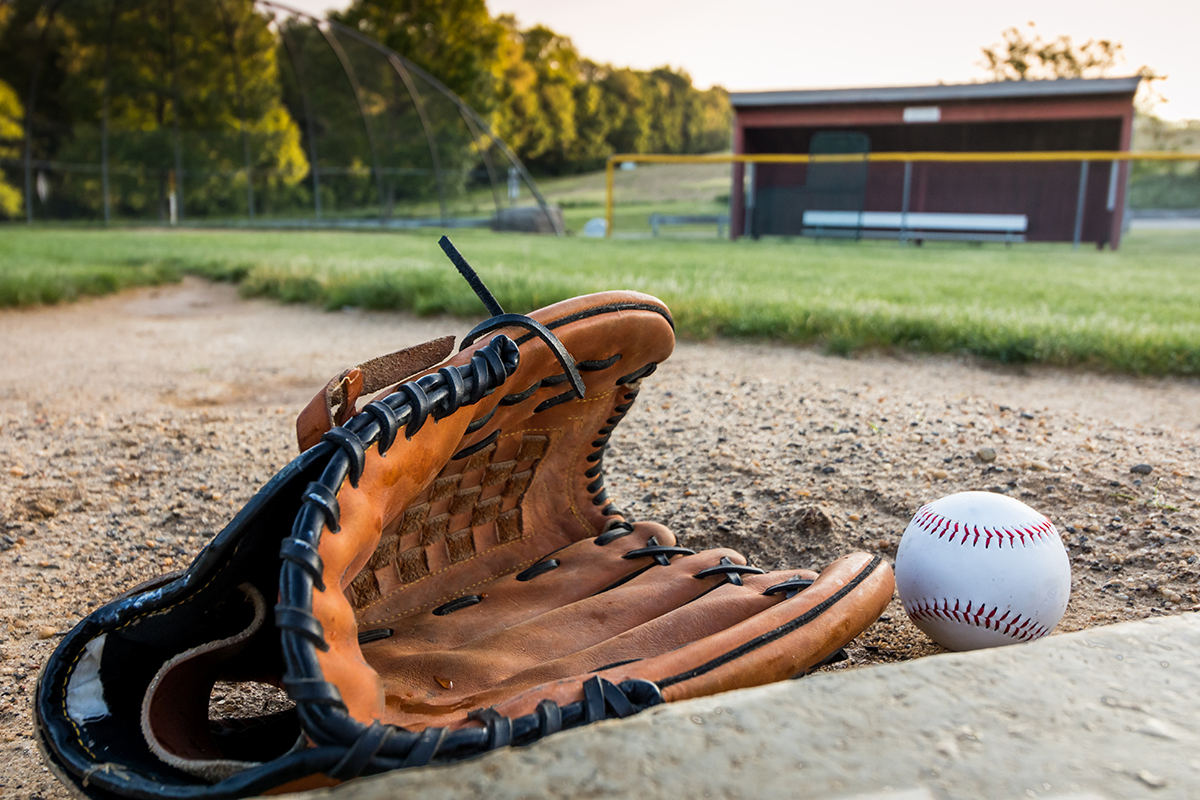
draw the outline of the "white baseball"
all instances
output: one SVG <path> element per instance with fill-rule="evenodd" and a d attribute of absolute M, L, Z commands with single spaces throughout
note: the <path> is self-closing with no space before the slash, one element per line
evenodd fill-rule
<path fill-rule="evenodd" d="M 1069 560 L 1057 530 L 1047 518 L 1018 500 L 990 492 L 963 492 L 944 497 L 920 508 L 903 534 L 896 557 L 895 576 L 899 596 L 911 620 L 933 640 L 950 650 L 969 650 L 1029 641 L 1048 634 L 1059 622 L 1067 607 L 1071 581 Z"/>

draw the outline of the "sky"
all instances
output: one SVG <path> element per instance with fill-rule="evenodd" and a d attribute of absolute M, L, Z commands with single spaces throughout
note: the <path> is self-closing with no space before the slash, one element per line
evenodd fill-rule
<path fill-rule="evenodd" d="M 1200 119 L 1200 0 L 1133 3 L 1125 0 L 1015 0 L 982 3 L 977 0 L 852 0 L 848 2 L 798 2 L 794 0 L 525 0 L 487 0 L 491 14 L 514 13 L 523 29 L 540 23 L 572 39 L 580 54 L 594 61 L 642 69 L 667 65 L 687 71 L 699 88 L 720 85 L 731 91 L 961 83 L 986 79 L 980 63 L 982 47 L 999 42 L 1004 29 L 1033 22 L 1044 39 L 1066 34 L 1079 44 L 1091 38 L 1115 39 L 1124 45 L 1125 64 L 1109 74 L 1114 77 L 1131 75 L 1144 64 L 1169 77 L 1156 85 L 1165 100 L 1154 111 L 1166 119 Z M 314 13 L 346 5 L 348 0 L 291 0 L 291 4 Z"/>

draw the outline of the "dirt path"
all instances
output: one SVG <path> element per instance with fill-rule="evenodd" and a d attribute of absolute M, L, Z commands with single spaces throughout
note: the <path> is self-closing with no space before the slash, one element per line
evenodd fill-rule
<path fill-rule="evenodd" d="M 637 405 L 616 434 L 610 460 L 609 492 L 631 516 L 666 522 L 692 547 L 722 544 L 741 549 L 756 566 L 821 566 L 849 549 L 866 549 L 892 556 L 908 519 L 919 505 L 957 490 L 993 488 L 1032 504 L 1055 521 L 1070 548 L 1074 577 L 1072 602 L 1059 631 L 1191 609 L 1199 604 L 1197 548 L 1200 382 L 1175 380 L 1136 380 L 1039 369 L 1000 370 L 949 357 L 873 356 L 848 361 L 793 348 L 719 342 L 684 344 L 645 385 Z M 182 566 L 294 452 L 293 415 L 327 379 L 346 366 L 405 345 L 470 329 L 467 321 L 396 314 L 324 311 L 239 300 L 233 287 L 188 280 L 185 284 L 55 308 L 0 312 L 0 586 L 0 749 L 8 763 L 0 785 L 4 797 L 66 797 L 40 764 L 31 736 L 29 709 L 36 673 L 61 635 L 89 610 L 139 581 Z M 895 602 L 882 620 L 855 643 L 845 667 L 936 653 Z M 980 461 L 981 447 L 995 450 L 995 461 Z M 1150 474 L 1129 472 L 1144 463 Z"/>

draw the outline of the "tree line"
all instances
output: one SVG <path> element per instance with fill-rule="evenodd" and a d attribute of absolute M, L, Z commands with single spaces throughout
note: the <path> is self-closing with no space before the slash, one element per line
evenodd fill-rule
<path fill-rule="evenodd" d="M 333 215 L 389 216 L 401 205 L 413 214 L 484 213 L 481 202 L 499 202 L 510 164 L 506 151 L 485 134 L 489 128 L 539 177 L 597 169 L 612 153 L 701 153 L 728 149 L 731 123 L 729 96 L 720 86 L 700 91 L 685 72 L 667 67 L 638 71 L 586 59 L 569 39 L 544 26 L 523 27 L 512 15 L 491 15 L 484 0 L 357 0 L 331 18 L 354 35 L 283 15 L 247 0 L 0 0 L 0 218 L 23 216 L 25 124 L 29 124 L 40 216 L 88 218 L 290 214 L 302 209 Z M 1111 40 L 1043 39 L 1032 26 L 1005 30 L 999 43 L 983 48 L 981 66 L 993 81 L 1100 76 L 1121 63 L 1121 44 Z M 410 70 L 370 45 L 375 41 L 392 48 L 418 69 Z M 479 114 L 471 118 L 440 88 L 446 88 Z M 1162 77 L 1142 66 L 1148 84 Z"/>
<path fill-rule="evenodd" d="M 523 29 L 512 15 L 491 16 L 483 0 L 359 0 L 334 18 L 373 37 L 410 58 L 491 119 L 493 128 L 536 173 L 559 174 L 597 168 L 609 154 L 620 152 L 702 153 L 728 148 L 732 114 L 724 88 L 697 89 L 685 71 L 663 67 L 646 72 L 599 63 L 583 57 L 569 39 L 541 25 Z"/>
<path fill-rule="evenodd" d="M 344 35 L 334 36 L 308 20 L 280 17 L 248 0 L 11 0 L 0 8 L 0 217 L 22 214 L 24 126 L 29 113 L 39 201 L 53 217 L 272 214 L 315 204 L 329 213 L 368 206 L 388 213 L 399 202 L 449 204 L 477 193 L 482 183 L 506 178 L 507 158 L 451 101 L 417 73 L 410 75 L 363 42 Z M 594 169 L 614 152 L 700 153 L 728 147 L 731 116 L 727 93 L 719 87 L 699 91 L 686 73 L 666 67 L 644 72 L 595 62 L 581 56 L 570 40 L 541 25 L 523 29 L 513 16 L 491 16 L 484 0 L 358 0 L 332 19 L 395 50 L 463 99 L 536 176 L 556 175 Z"/>

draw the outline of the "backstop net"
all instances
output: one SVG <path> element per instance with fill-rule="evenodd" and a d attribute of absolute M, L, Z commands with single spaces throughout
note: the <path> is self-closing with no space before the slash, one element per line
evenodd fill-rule
<path fill-rule="evenodd" d="M 480 116 L 434 76 L 359 31 L 264 0 L 61 0 L 42 4 L 37 15 L 11 18 L 8 37 L 29 69 L 28 84 L 13 86 L 23 110 L 19 141 L 0 149 L 0 168 L 9 191 L 8 216 L 29 220 L 209 225 L 413 227 L 418 225 L 511 227 L 562 233 L 560 218 L 547 207 L 523 165 Z M 19 211 L 13 210 L 12 193 L 19 195 Z"/>

